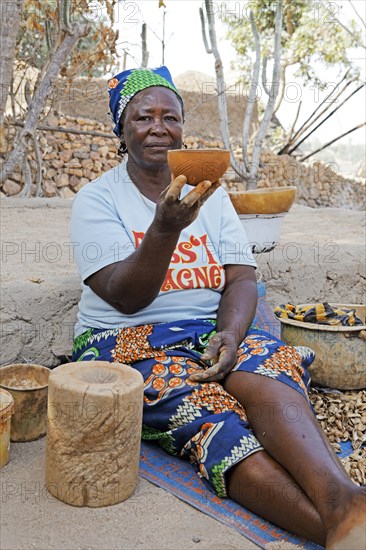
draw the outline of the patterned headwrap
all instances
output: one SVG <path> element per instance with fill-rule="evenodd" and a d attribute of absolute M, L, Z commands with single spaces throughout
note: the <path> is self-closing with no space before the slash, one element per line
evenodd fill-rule
<path fill-rule="evenodd" d="M 109 81 L 109 102 L 110 112 L 114 122 L 115 126 L 113 130 L 116 135 L 120 138 L 119 120 L 129 101 L 139 92 L 149 87 L 160 86 L 168 88 L 175 92 L 183 103 L 182 99 L 177 89 L 174 84 L 169 71 L 165 65 L 155 69 L 133 69 L 124 71 L 118 74 Z"/>

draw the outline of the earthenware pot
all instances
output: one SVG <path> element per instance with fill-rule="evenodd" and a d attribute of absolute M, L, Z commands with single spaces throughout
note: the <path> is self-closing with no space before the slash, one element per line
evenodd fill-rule
<path fill-rule="evenodd" d="M 14 411 L 14 401 L 12 395 L 7 391 L 1 388 L 0 389 L 0 469 L 7 464 L 9 460 L 10 440 L 10 435 L 11 417 Z"/>
<path fill-rule="evenodd" d="M 309 368 L 312 383 L 318 385 L 341 390 L 353 390 L 366 388 L 366 324 L 365 320 L 366 306 L 357 304 L 330 304 L 331 306 L 339 308 L 355 309 L 358 317 L 363 321 L 363 325 L 348 326 L 336 325 L 327 325 L 280 318 L 281 326 L 281 338 L 289 345 L 310 347 L 315 353 L 315 360 Z M 300 307 L 305 306 L 310 304 L 301 304 Z"/>
<path fill-rule="evenodd" d="M 47 418 L 47 400 L 48 378 L 51 371 L 47 367 L 34 364 L 14 364 L 6 366 L 0 367 L 0 386 L 8 391 L 12 396 L 14 400 L 14 413 L 11 423 L 11 430 L 10 437 L 11 441 L 31 441 L 39 438 L 46 434 Z"/>

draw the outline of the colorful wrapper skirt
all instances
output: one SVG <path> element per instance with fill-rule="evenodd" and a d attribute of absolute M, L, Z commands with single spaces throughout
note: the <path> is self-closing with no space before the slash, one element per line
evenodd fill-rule
<path fill-rule="evenodd" d="M 216 321 L 199 319 L 106 330 L 91 328 L 75 339 L 73 350 L 73 361 L 83 361 L 98 360 L 128 364 L 139 371 L 145 380 L 142 439 L 155 441 L 171 454 L 188 457 L 198 474 L 208 486 L 220 496 L 227 496 L 225 474 L 235 464 L 262 449 L 249 424 L 243 406 L 225 390 L 220 382 L 197 383 L 187 379 L 194 370 L 209 368 L 201 358 L 209 339 L 216 332 Z M 253 325 L 238 349 L 237 362 L 233 370 L 254 373 L 281 381 L 299 392 L 308 400 L 307 391 L 310 381 L 307 369 L 314 359 L 314 353 L 308 348 L 296 348 L 288 346 L 276 337 Z"/>

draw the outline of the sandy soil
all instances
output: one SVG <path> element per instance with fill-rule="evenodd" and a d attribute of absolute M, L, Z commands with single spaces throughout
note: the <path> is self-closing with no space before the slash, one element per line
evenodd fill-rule
<path fill-rule="evenodd" d="M 71 354 L 72 337 L 81 287 L 73 259 L 73 245 L 69 239 L 68 229 L 71 211 L 72 200 L 54 199 L 23 199 L 9 198 L 1 200 L 1 232 L 2 236 L 1 261 L 2 297 L 1 310 L 3 328 L 1 345 L 2 349 L 1 365 L 26 360 L 52 366 L 59 364 L 59 356 Z M 279 245 L 270 253 L 257 255 L 258 275 L 266 284 L 268 301 L 273 307 L 285 302 L 308 303 L 315 301 L 327 301 L 335 303 L 362 303 L 365 295 L 365 243 L 364 216 L 362 212 L 336 208 L 312 208 L 300 205 L 294 205 L 284 220 Z"/>
<path fill-rule="evenodd" d="M 45 456 L 45 438 L 34 442 L 11 444 L 11 461 L 1 471 L 1 525 L 0 546 L 2 550 L 27 550 L 31 549 L 44 550 L 121 550 L 142 549 L 151 550 L 164 549 L 231 550 L 238 549 L 253 550 L 258 547 L 232 529 L 202 513 L 167 492 L 140 478 L 136 492 L 126 501 L 114 506 L 102 508 L 78 508 L 70 506 L 52 497 L 44 488 Z"/>
<path fill-rule="evenodd" d="M 45 438 L 34 442 L 11 444 L 11 460 L 1 471 L 1 506 L 0 549 L 5 550 L 28 550 L 32 548 L 48 550 L 64 550 L 161 549 L 208 549 L 213 550 L 254 549 L 258 547 L 231 528 L 209 517 L 160 488 L 141 478 L 135 494 L 126 501 L 115 506 L 97 509 L 71 507 L 49 495 L 44 488 L 45 462 Z M 68 230 L 71 202 L 57 199 L 49 201 L 27 200 L 2 200 L 2 242 L 1 275 L 3 287 L 10 300 L 9 305 L 3 302 L 1 314 L 4 329 L 9 315 L 13 315 L 20 303 L 22 310 L 20 317 L 30 320 L 40 306 L 39 317 L 45 318 L 50 307 L 43 300 L 42 296 L 60 283 L 69 302 L 71 294 L 67 291 L 70 280 L 77 289 L 79 285 L 69 246 Z M 25 344 L 20 344 L 21 354 L 25 353 Z M 31 302 L 24 306 L 25 302 L 30 296 Z M 47 347 L 42 337 L 41 347 Z M 10 347 L 18 346 L 15 341 Z"/>
<path fill-rule="evenodd" d="M 16 550 L 33 548 L 58 550 L 131 548 L 152 549 L 252 549 L 256 546 L 236 532 L 189 506 L 163 490 L 141 479 L 136 494 L 127 501 L 116 506 L 100 509 L 79 509 L 68 506 L 48 495 L 44 489 L 45 439 L 30 443 L 12 445 L 10 462 L 1 472 L 1 533 L 0 546 L 2 550 Z M 3 365 L 25 356 L 32 361 L 38 359 L 50 366 L 57 364 L 55 357 L 47 354 L 56 343 L 65 352 L 69 351 L 70 334 L 61 346 L 59 331 L 49 341 L 44 337 L 24 341 L 18 340 L 19 330 L 16 324 L 13 333 L 6 331 L 10 324 L 16 322 L 31 326 L 33 322 L 47 321 L 57 315 L 73 324 L 80 288 L 68 236 L 71 201 L 56 199 L 7 199 L 2 201 L 2 244 L 1 273 L 3 284 L 2 320 L 5 328 L 2 350 L 4 354 Z M 364 238 L 363 213 L 340 209 L 316 209 L 295 205 L 285 220 L 279 246 L 270 254 L 258 259 L 259 269 L 267 283 L 268 296 L 273 305 L 289 298 L 305 301 L 310 297 L 317 298 L 326 297 L 349 302 L 361 300 L 364 292 Z M 300 250 L 301 257 L 297 259 L 293 254 Z"/>
<path fill-rule="evenodd" d="M 73 250 L 69 237 L 69 227 L 72 199 L 27 199 L 7 198 L 1 200 L 1 226 L 2 242 L 1 279 L 3 283 L 26 282 L 77 275 L 73 257 Z M 271 252 L 256 257 L 260 269 L 264 269 L 267 264 L 285 263 L 295 268 L 297 264 L 304 263 L 311 266 L 313 270 L 326 266 L 327 270 L 335 272 L 350 263 L 355 263 L 355 271 L 348 276 L 355 278 L 365 262 L 365 217 L 363 212 L 337 208 L 311 208 L 306 206 L 295 204 L 285 218 L 282 226 L 280 244 Z M 301 282 L 306 288 L 312 283 L 303 278 Z M 348 290 L 352 293 L 352 284 Z M 305 287 L 304 294 L 308 291 Z"/>

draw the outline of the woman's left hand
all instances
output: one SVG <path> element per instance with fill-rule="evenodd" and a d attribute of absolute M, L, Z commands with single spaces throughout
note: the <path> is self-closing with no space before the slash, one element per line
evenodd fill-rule
<path fill-rule="evenodd" d="M 229 332 L 222 331 L 217 333 L 211 337 L 204 353 L 201 357 L 203 361 L 210 361 L 212 366 L 204 371 L 198 370 L 189 377 L 189 380 L 196 382 L 208 382 L 221 380 L 229 373 L 236 364 L 238 346 L 234 334 Z"/>

